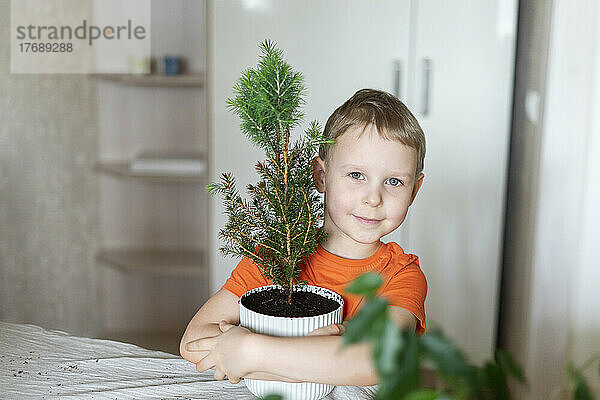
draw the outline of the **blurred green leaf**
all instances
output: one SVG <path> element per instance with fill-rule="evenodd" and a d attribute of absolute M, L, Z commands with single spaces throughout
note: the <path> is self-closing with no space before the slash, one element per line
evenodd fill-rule
<path fill-rule="evenodd" d="M 404 397 L 403 400 L 434 400 L 440 398 L 442 392 L 436 390 L 428 389 L 421 389 L 412 392 Z"/>
<path fill-rule="evenodd" d="M 575 388 L 574 399 L 577 400 L 594 400 L 594 398 L 591 393 L 591 391 L 584 378 L 580 379 L 582 380 L 577 381 Z"/>
<path fill-rule="evenodd" d="M 350 344 L 360 342 L 373 338 L 377 338 L 382 332 L 385 325 L 386 318 L 387 300 L 380 298 L 375 298 L 375 299 L 366 303 L 355 316 L 348 323 L 344 337 L 344 344 Z"/>
<path fill-rule="evenodd" d="M 588 385 L 581 371 L 575 368 L 572 363 L 569 363 L 567 370 L 569 377 L 573 380 L 574 386 L 574 391 L 573 398 L 576 400 L 595 400 Z"/>
<path fill-rule="evenodd" d="M 393 372 L 397 367 L 397 356 L 402 344 L 402 340 L 403 338 L 399 329 L 395 323 L 389 319 L 386 319 L 382 335 L 379 341 L 377 339 L 377 347 L 375 353 L 375 358 L 376 366 L 380 374 L 385 376 Z"/>
<path fill-rule="evenodd" d="M 265 397 L 262 397 L 262 400 L 283 400 L 283 397 L 281 395 L 277 394 L 270 394 Z"/>
<path fill-rule="evenodd" d="M 431 360 L 437 367 L 439 372 L 444 375 L 450 376 L 454 376 L 467 373 L 469 368 L 468 364 L 465 358 L 456 346 L 439 332 L 432 332 L 425 335 L 420 339 L 425 352 L 425 357 Z"/>
<path fill-rule="evenodd" d="M 452 386 L 456 398 L 462 398 L 469 399 L 481 389 L 481 384 L 478 374 L 478 369 L 469 365 L 466 359 L 455 344 L 441 334 L 441 332 L 434 331 L 421 337 L 421 343 L 423 347 L 424 357 L 432 361 L 441 377 Z"/>
<path fill-rule="evenodd" d="M 401 334 L 403 339 L 401 344 L 403 344 L 397 359 L 395 372 L 386 376 L 382 376 L 380 384 L 381 399 L 399 399 L 410 393 L 419 387 L 420 379 L 420 347 L 416 335 L 411 332 L 403 331 Z"/>
<path fill-rule="evenodd" d="M 522 369 L 516 363 L 511 355 L 506 352 L 502 350 L 497 350 L 495 356 L 496 361 L 505 374 L 514 378 L 519 382 L 525 385 L 527 385 L 526 379 Z"/>
<path fill-rule="evenodd" d="M 346 288 L 346 292 L 371 298 L 375 296 L 378 288 L 382 285 L 383 281 L 380 275 L 373 272 L 369 272 L 364 274 L 352 281 L 350 285 Z"/>
<path fill-rule="evenodd" d="M 365 296 L 367 301 L 354 318 L 349 321 L 344 339 L 345 344 L 367 341 L 372 342 L 372 356 L 379 379 L 379 387 L 375 398 L 379 400 L 510 400 L 507 380 L 510 376 L 521 383 L 527 383 L 523 372 L 511 356 L 501 350 L 497 352 L 494 360 L 490 360 L 481 368 L 469 364 L 467 359 L 456 345 L 442 334 L 441 330 L 430 329 L 426 335 L 417 336 L 414 331 L 400 330 L 388 316 L 388 301 L 375 295 L 381 284 L 381 277 L 370 272 L 357 279 L 348 287 L 347 292 Z M 444 381 L 444 389 L 439 391 L 420 388 L 420 368 L 423 358 L 431 361 L 437 373 Z M 573 373 L 577 378 L 577 399 L 588 400 L 589 389 L 581 374 L 572 368 Z"/>
<path fill-rule="evenodd" d="M 484 367 L 482 371 L 484 378 L 484 386 L 490 389 L 491 391 L 492 398 L 496 400 L 509 400 L 506 378 L 505 374 L 501 367 L 497 364 L 492 362 L 487 362 Z"/>

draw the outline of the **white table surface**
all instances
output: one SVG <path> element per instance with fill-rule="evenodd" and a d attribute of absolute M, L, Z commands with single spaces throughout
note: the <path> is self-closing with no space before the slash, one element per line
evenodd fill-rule
<path fill-rule="evenodd" d="M 145 349 L 135 345 L 107 340 L 78 337 L 56 330 L 49 331 L 37 326 L 0 322 L 0 399 L 219 399 L 250 399 L 254 398 L 243 383 L 233 385 L 226 381 L 215 381 L 211 371 L 197 373 L 195 366 L 178 356 L 162 352 Z M 339 386 L 324 399 L 335 400 L 349 400 L 372 399 L 375 387 L 359 387 Z"/>

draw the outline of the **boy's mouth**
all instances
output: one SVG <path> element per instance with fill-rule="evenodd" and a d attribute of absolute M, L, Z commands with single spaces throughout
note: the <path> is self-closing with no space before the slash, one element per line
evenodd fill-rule
<path fill-rule="evenodd" d="M 354 215 L 353 215 L 358 221 L 366 224 L 373 225 L 374 225 L 378 223 L 382 221 L 380 220 L 374 219 L 364 218 Z"/>

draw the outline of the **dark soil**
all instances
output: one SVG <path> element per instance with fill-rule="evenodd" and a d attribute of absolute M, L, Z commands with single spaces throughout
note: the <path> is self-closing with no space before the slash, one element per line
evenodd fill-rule
<path fill-rule="evenodd" d="M 276 288 L 253 293 L 242 299 L 242 303 L 246 308 L 259 313 L 272 316 L 287 317 L 306 317 L 326 314 L 333 311 L 339 307 L 339 304 L 335 301 L 314 293 L 308 292 L 293 292 L 291 306 L 287 302 L 287 292 Z"/>

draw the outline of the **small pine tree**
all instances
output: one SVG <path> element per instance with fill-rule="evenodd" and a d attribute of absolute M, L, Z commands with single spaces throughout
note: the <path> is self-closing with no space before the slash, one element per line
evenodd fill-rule
<path fill-rule="evenodd" d="M 266 279 L 281 286 L 287 291 L 288 304 L 292 303 L 293 285 L 305 283 L 297 280 L 302 260 L 313 253 L 326 234 L 321 225 L 324 209 L 313 183 L 311 160 L 320 145 L 334 142 L 324 138 L 318 123 L 314 121 L 310 124 L 303 137 L 290 146 L 290 134 L 292 129 L 300 124 L 304 116 L 299 108 L 304 102 L 305 86 L 302 74 L 293 70 L 283 59 L 283 53 L 268 39 L 260 44 L 262 56 L 256 69 L 249 68 L 243 72 L 233 89 L 236 97 L 227 100 L 227 106 L 241 118 L 241 129 L 250 140 L 265 151 L 266 159 L 255 166 L 261 180 L 256 185 L 246 185 L 251 201 L 243 199 L 237 192 L 234 178 L 230 172 L 222 174 L 221 183 L 213 183 L 207 186 L 208 193 L 222 193 L 228 221 L 225 228 L 220 230 L 218 237 L 226 243 L 219 249 L 222 254 L 238 257 L 245 256 L 252 260 L 261 270 Z"/>

